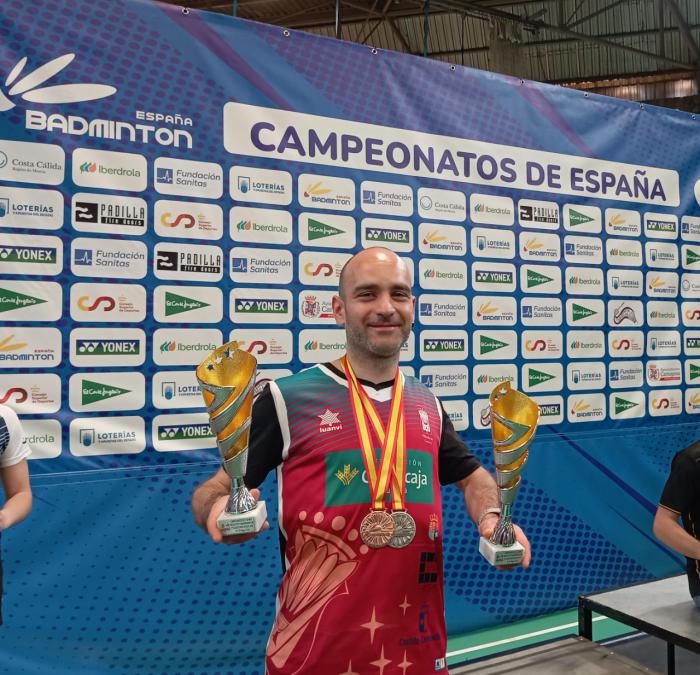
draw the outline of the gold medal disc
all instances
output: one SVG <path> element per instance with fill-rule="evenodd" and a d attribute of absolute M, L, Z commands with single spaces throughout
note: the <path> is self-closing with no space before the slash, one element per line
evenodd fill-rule
<path fill-rule="evenodd" d="M 391 540 L 394 530 L 395 525 L 392 516 L 385 511 L 373 510 L 364 517 L 361 523 L 360 530 L 361 540 L 368 546 L 372 548 L 381 548 L 387 546 Z"/>

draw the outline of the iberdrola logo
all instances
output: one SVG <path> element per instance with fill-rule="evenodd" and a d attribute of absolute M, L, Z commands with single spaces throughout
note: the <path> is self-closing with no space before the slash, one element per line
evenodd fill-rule
<path fill-rule="evenodd" d="M 639 404 L 625 399 L 618 396 L 616 396 L 614 401 L 615 409 L 615 414 L 618 415 L 623 413 L 630 409 L 635 407 L 639 405 Z"/>
<path fill-rule="evenodd" d="M 24 73 L 27 62 L 27 56 L 23 57 L 11 70 L 4 83 L 6 90 L 0 89 L 0 113 L 13 109 L 18 104 L 12 99 L 21 98 L 27 102 L 54 104 L 82 102 L 94 100 L 110 96 L 118 91 L 115 87 L 106 85 L 82 83 L 58 85 L 39 87 L 66 68 L 75 59 L 75 54 L 68 53 L 50 61 L 30 72 Z"/>

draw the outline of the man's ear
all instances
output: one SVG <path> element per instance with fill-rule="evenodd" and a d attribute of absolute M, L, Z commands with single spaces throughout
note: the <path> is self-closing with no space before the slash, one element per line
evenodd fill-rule
<path fill-rule="evenodd" d="M 332 299 L 332 306 L 335 319 L 336 325 L 341 327 L 345 325 L 345 317 L 344 304 L 342 300 L 339 295 L 334 295 Z"/>

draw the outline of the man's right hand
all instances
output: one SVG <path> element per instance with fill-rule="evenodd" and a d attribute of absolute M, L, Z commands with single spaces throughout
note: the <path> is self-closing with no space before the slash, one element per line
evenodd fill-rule
<path fill-rule="evenodd" d="M 243 534 L 224 536 L 218 527 L 216 522 L 218 518 L 225 509 L 228 499 L 228 495 L 223 495 L 213 502 L 206 523 L 206 530 L 214 543 L 235 544 L 243 543 L 258 536 L 262 532 L 269 529 L 269 522 L 266 520 L 258 532 Z M 250 489 L 251 494 L 257 501 L 260 497 L 260 491 L 257 489 Z"/>

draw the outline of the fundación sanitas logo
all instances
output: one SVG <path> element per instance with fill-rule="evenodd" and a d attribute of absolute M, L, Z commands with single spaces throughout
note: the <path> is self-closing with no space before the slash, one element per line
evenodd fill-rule
<path fill-rule="evenodd" d="M 17 104 L 12 98 L 19 97 L 28 102 L 54 104 L 82 102 L 94 100 L 110 96 L 118 91 L 115 87 L 107 85 L 83 83 L 55 85 L 44 87 L 39 87 L 65 69 L 75 59 L 75 54 L 68 53 L 50 61 L 34 70 L 23 75 L 24 70 L 28 60 L 26 55 L 13 67 L 5 81 L 6 90 L 0 89 L 0 113 L 13 109 Z"/>

